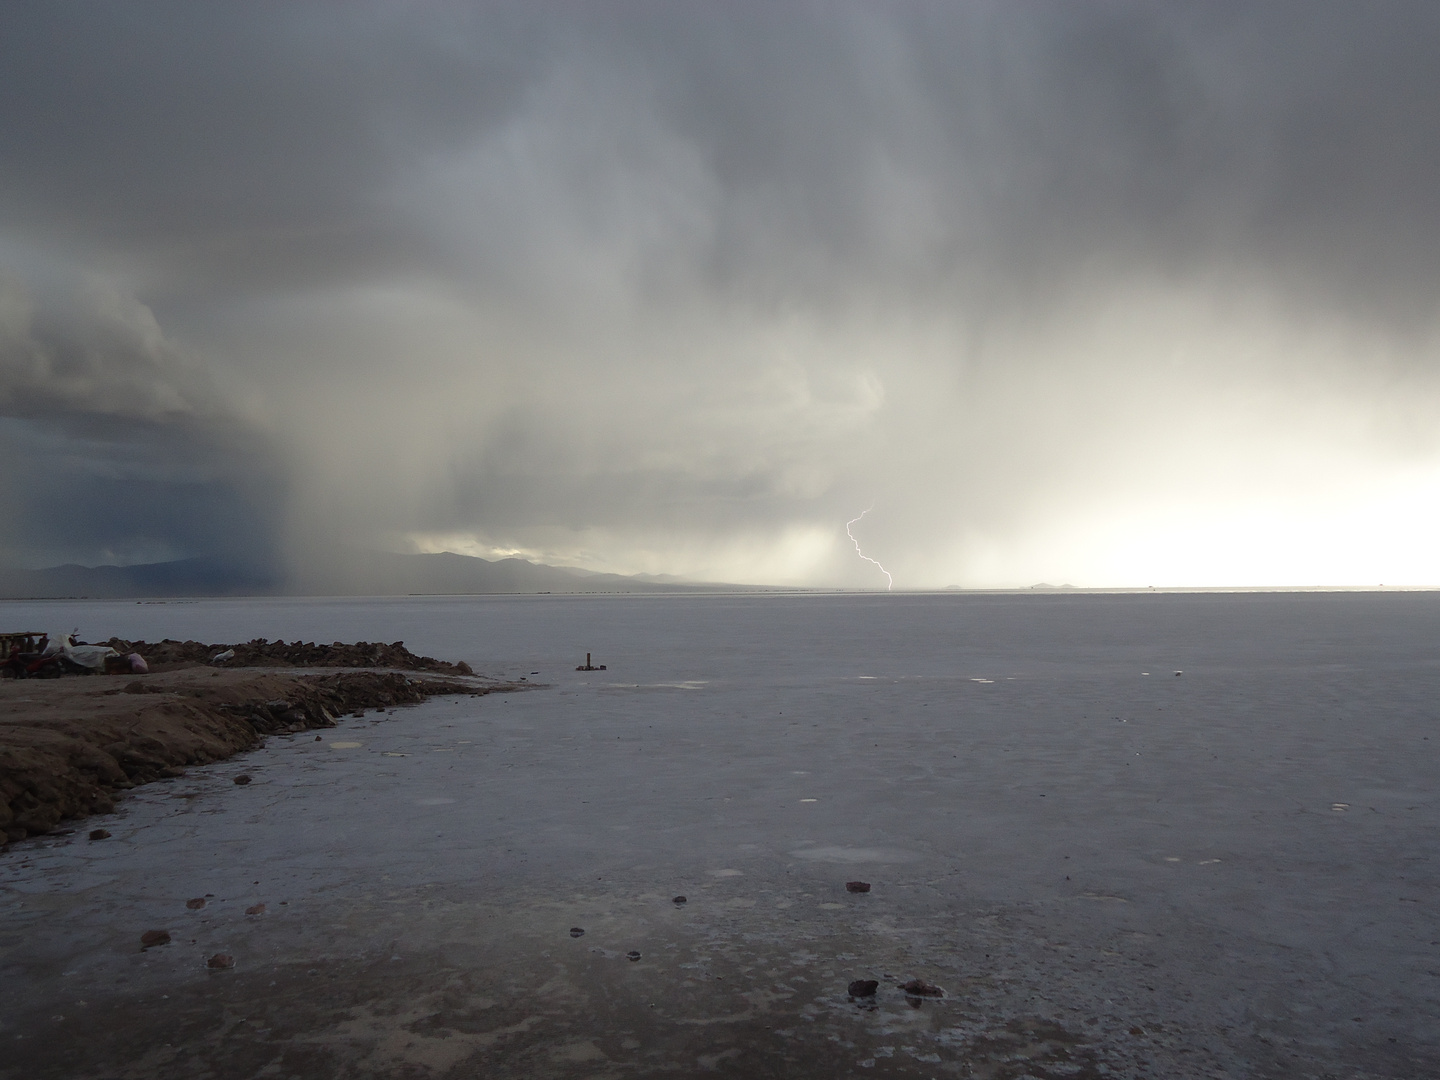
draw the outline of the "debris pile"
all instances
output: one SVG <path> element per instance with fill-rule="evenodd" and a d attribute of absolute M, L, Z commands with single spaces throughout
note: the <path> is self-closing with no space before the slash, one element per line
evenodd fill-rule
<path fill-rule="evenodd" d="M 143 658 L 136 656 L 124 657 L 107 645 L 96 645 L 74 640 L 70 634 L 38 634 L 28 633 L 0 634 L 0 652 L 4 653 L 0 666 L 0 676 L 12 678 L 56 678 L 69 674 L 93 674 L 101 672 L 147 671 Z"/>

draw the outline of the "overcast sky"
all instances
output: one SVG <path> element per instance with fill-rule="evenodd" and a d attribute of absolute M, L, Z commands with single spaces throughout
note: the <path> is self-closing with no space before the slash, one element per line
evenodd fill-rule
<path fill-rule="evenodd" d="M 1440 584 L 1440 4 L 1418 3 L 735 3 L 78 3 L 14 0 L 0 10 L 0 563 L 131 563 L 208 554 L 301 570 L 335 544 L 527 558 L 606 571 L 668 573 L 717 580 L 884 588 L 886 578 L 846 538 L 846 521 L 873 507 L 852 531 L 902 588 L 1029 585 Z"/>

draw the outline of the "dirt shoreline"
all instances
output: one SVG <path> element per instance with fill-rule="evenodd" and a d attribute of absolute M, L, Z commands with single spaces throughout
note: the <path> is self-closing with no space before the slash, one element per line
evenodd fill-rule
<path fill-rule="evenodd" d="M 0 850 L 25 837 L 55 832 L 64 823 L 111 810 L 123 791 L 255 748 L 269 735 L 332 727 L 339 717 L 362 710 L 420 703 L 435 695 L 460 694 L 481 695 L 520 687 L 467 675 L 451 674 L 459 665 L 429 660 L 420 674 L 399 670 L 345 670 L 303 674 L 291 668 L 220 669 L 179 659 L 152 664 L 152 674 L 0 681 Z M 304 662 L 281 657 L 281 664 Z"/>

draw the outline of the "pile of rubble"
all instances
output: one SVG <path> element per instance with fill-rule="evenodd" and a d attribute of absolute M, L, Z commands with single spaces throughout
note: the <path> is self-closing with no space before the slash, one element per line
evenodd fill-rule
<path fill-rule="evenodd" d="M 261 637 L 242 644 L 229 645 L 167 639 L 153 643 L 112 638 L 106 643 L 122 655 L 137 653 L 151 666 L 190 663 L 214 663 L 227 667 L 330 667 L 398 669 L 471 676 L 474 672 L 466 662 L 453 663 L 411 653 L 401 640 L 390 644 L 362 642 L 321 644 L 298 641 L 288 643 L 278 639 L 272 643 Z"/>

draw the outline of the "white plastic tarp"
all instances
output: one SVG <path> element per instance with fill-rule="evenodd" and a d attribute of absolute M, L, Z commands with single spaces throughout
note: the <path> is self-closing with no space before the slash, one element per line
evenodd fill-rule
<path fill-rule="evenodd" d="M 106 658 L 120 655 L 115 649 L 108 646 L 88 645 L 77 646 L 68 645 L 60 650 L 61 656 L 79 665 L 92 670 L 100 671 L 104 669 Z"/>
<path fill-rule="evenodd" d="M 41 655 L 48 656 L 58 655 L 78 665 L 94 671 L 103 671 L 107 657 L 118 656 L 118 652 L 109 646 L 89 645 L 74 645 L 69 634 L 61 633 L 49 636 L 48 644 Z"/>

